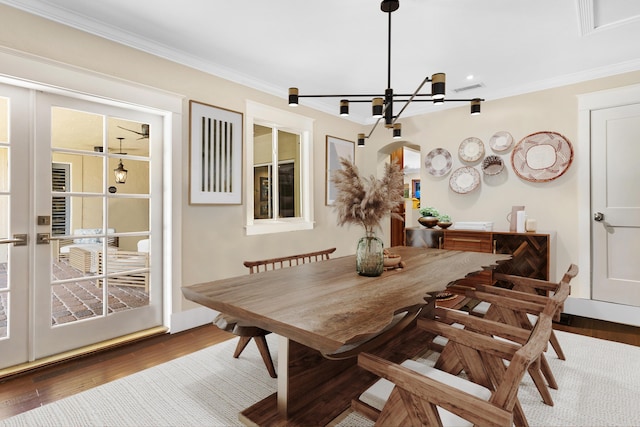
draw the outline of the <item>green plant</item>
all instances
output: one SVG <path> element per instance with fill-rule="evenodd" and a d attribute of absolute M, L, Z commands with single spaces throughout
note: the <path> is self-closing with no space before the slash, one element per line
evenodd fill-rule
<path fill-rule="evenodd" d="M 439 217 L 439 214 L 436 208 L 432 207 L 425 207 L 419 209 L 419 212 L 422 217 L 430 217 L 428 216 L 435 217 Z"/>
<path fill-rule="evenodd" d="M 442 214 L 438 216 L 439 221 L 442 222 L 451 222 L 451 217 L 449 215 L 445 214 Z"/>

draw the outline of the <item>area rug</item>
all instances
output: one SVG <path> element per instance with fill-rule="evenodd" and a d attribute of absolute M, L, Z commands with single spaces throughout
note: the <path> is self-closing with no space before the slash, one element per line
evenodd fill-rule
<path fill-rule="evenodd" d="M 231 357 L 236 343 L 235 339 L 199 351 L 2 421 L 0 426 L 238 426 L 238 412 L 276 391 L 276 380 L 269 377 L 257 350 L 254 345 L 249 345 L 238 360 Z M 640 348 L 563 332 L 556 332 L 567 357 L 566 361 L 559 361 L 550 348 L 548 358 L 560 388 L 551 392 L 555 403 L 553 407 L 544 405 L 531 380 L 527 377 L 521 387 L 519 396 L 530 424 L 536 426 L 640 426 L 638 407 L 640 400 Z M 351 412 L 337 424 L 342 427 L 372 426 L 372 422 Z M 277 348 L 277 337 L 272 334 L 267 338 L 273 354 Z"/>

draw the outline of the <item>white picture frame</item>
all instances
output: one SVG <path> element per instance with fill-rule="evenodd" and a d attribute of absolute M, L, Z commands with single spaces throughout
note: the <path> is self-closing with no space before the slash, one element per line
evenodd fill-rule
<path fill-rule="evenodd" d="M 241 113 L 190 100 L 189 108 L 190 120 L 190 183 L 189 204 L 242 204 L 243 115 Z"/>
<path fill-rule="evenodd" d="M 355 142 L 327 135 L 326 138 L 326 166 L 325 205 L 333 205 L 334 202 L 337 195 L 337 189 L 331 179 L 333 171 L 341 169 L 340 158 L 343 157 L 348 159 L 353 163 L 355 160 Z"/>

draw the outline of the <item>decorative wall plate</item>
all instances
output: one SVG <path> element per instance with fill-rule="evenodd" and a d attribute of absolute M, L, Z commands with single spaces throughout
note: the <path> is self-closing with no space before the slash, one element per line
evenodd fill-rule
<path fill-rule="evenodd" d="M 498 156 L 494 155 L 490 155 L 485 158 L 482 163 L 482 170 L 485 175 L 497 175 L 502 172 L 504 168 L 504 164 L 502 158 Z"/>
<path fill-rule="evenodd" d="M 450 170 L 452 166 L 452 158 L 450 153 L 448 150 L 441 148 L 436 148 L 429 152 L 425 158 L 424 162 L 426 170 L 430 174 L 434 176 L 442 176 L 447 174 Z"/>
<path fill-rule="evenodd" d="M 473 137 L 469 137 L 462 141 L 459 147 L 459 155 L 462 160 L 469 162 L 474 162 L 478 160 L 483 157 L 485 151 L 483 142 L 479 138 Z"/>
<path fill-rule="evenodd" d="M 511 160 L 514 171 L 522 179 L 533 182 L 547 182 L 555 179 L 564 174 L 571 164 L 573 159 L 573 149 L 570 141 L 557 132 L 545 131 L 531 134 L 525 137 L 516 144 L 511 156 Z"/>
<path fill-rule="evenodd" d="M 492 136 L 489 141 L 489 145 L 493 151 L 498 152 L 502 152 L 506 151 L 511 148 L 513 143 L 513 139 L 512 135 L 508 132 L 504 131 L 499 131 Z"/>
<path fill-rule="evenodd" d="M 475 168 L 466 166 L 456 169 L 451 176 L 449 182 L 450 187 L 454 192 L 462 194 L 469 193 L 478 187 L 480 183 L 480 174 Z"/>

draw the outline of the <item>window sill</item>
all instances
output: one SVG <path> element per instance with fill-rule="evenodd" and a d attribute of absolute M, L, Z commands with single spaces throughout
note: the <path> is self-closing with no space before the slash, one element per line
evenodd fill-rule
<path fill-rule="evenodd" d="M 314 223 L 309 221 L 297 220 L 286 221 L 284 220 L 256 220 L 254 223 L 246 226 L 246 231 L 247 235 L 257 235 L 297 231 L 310 230 L 314 228 Z"/>

